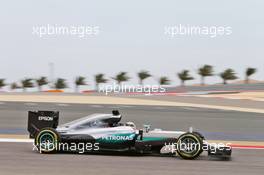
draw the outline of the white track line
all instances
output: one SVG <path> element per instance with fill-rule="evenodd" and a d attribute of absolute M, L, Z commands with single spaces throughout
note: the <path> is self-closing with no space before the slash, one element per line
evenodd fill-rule
<path fill-rule="evenodd" d="M 244 97 L 228 96 L 222 96 L 206 95 L 195 95 L 195 97 L 210 98 L 220 98 L 224 99 L 237 100 L 244 100 L 259 101 L 264 101 L 264 100 L 263 98 L 251 97 Z"/>
<path fill-rule="evenodd" d="M 0 142 L 8 143 L 12 142 L 13 143 L 33 143 L 33 139 L 21 139 L 7 138 L 0 138 Z"/>
<path fill-rule="evenodd" d="M 30 106 L 37 106 L 39 104 L 35 103 L 24 103 L 25 105 Z"/>
<path fill-rule="evenodd" d="M 91 107 L 96 108 L 100 108 L 104 106 L 100 105 L 88 105 Z"/>
<path fill-rule="evenodd" d="M 66 107 L 71 105 L 67 104 L 60 103 L 55 105 L 59 106 Z"/>
<path fill-rule="evenodd" d="M 120 105 L 120 107 L 128 108 L 132 108 L 134 106 L 124 105 Z"/>
<path fill-rule="evenodd" d="M 245 149 L 248 150 L 246 149 L 251 150 L 264 150 L 264 148 L 252 147 L 247 148 L 245 147 L 235 147 L 231 149 L 241 149 L 239 150 L 244 149 Z"/>
<path fill-rule="evenodd" d="M 32 139 L 22 139 L 6 138 L 0 138 L 0 143 L 32 143 L 35 141 Z M 242 146 L 236 146 L 232 148 L 235 149 L 249 149 L 251 150 L 262 149 L 263 151 L 264 147 L 255 146 L 251 146 L 249 147 L 241 145 Z"/>
<path fill-rule="evenodd" d="M 199 109 L 198 108 L 188 107 L 180 107 L 183 109 L 193 111 L 199 111 Z"/>

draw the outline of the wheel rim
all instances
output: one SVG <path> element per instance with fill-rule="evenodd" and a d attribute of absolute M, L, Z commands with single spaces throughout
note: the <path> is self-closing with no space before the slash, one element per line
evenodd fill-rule
<path fill-rule="evenodd" d="M 188 154 L 195 154 L 199 148 L 196 148 L 199 146 L 199 142 L 191 137 L 187 137 L 183 138 L 180 142 L 180 148 L 181 152 Z"/>
<path fill-rule="evenodd" d="M 177 151 L 180 156 L 185 159 L 193 159 L 200 155 L 202 148 L 202 144 L 200 140 L 194 135 L 190 134 L 186 134 L 179 138 L 177 147 Z"/>
<path fill-rule="evenodd" d="M 39 146 L 41 151 L 53 151 L 55 149 L 56 145 L 56 138 L 55 140 L 54 135 L 48 132 L 46 132 L 42 134 L 41 135 L 39 138 Z"/>

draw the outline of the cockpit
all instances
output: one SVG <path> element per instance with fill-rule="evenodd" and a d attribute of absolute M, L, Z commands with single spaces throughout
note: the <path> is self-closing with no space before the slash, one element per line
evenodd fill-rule
<path fill-rule="evenodd" d="M 132 122 L 128 122 L 124 124 L 118 122 L 120 122 L 122 118 L 122 115 L 120 115 L 119 111 L 115 110 L 111 112 L 113 113 L 111 114 L 96 114 L 90 115 L 74 121 L 62 125 L 57 129 L 62 130 L 69 130 L 73 129 L 75 130 L 91 128 L 104 128 L 109 127 L 126 126 L 130 126 L 134 128 L 135 128 L 135 124 Z"/>

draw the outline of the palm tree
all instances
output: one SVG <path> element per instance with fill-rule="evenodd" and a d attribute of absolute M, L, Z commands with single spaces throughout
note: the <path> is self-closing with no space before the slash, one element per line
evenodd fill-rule
<path fill-rule="evenodd" d="M 32 79 L 28 78 L 25 78 L 25 79 L 21 81 L 22 87 L 24 92 L 25 91 L 26 91 L 27 88 L 33 88 L 34 86 L 33 81 L 32 83 Z"/>
<path fill-rule="evenodd" d="M 36 83 L 40 92 L 42 91 L 42 86 L 49 84 L 48 83 L 48 81 L 46 77 L 43 76 L 38 79 L 36 79 Z"/>
<path fill-rule="evenodd" d="M 76 92 L 79 92 L 79 86 L 86 85 L 87 84 L 85 80 L 85 77 L 81 76 L 78 76 L 78 78 L 77 76 L 75 80 Z"/>
<path fill-rule="evenodd" d="M 0 89 L 4 87 L 5 85 L 6 87 L 5 80 L 5 79 L 0 79 Z"/>
<path fill-rule="evenodd" d="M 65 79 L 59 78 L 55 81 L 54 85 L 55 87 L 55 89 L 60 90 L 58 89 L 63 89 L 67 88 L 67 84 Z"/>
<path fill-rule="evenodd" d="M 10 89 L 13 90 L 21 88 L 21 87 L 16 84 L 18 83 L 13 82 L 15 83 L 11 83 L 10 85 Z"/>
<path fill-rule="evenodd" d="M 169 81 L 168 77 L 163 76 L 158 79 L 160 80 L 158 80 L 160 85 L 169 85 L 170 83 L 170 79 Z"/>
<path fill-rule="evenodd" d="M 148 78 L 152 76 L 151 75 L 148 71 L 143 71 L 145 70 L 141 71 L 138 73 L 139 83 L 141 85 L 143 85 L 143 81 Z"/>
<path fill-rule="evenodd" d="M 101 73 L 95 75 L 96 90 L 98 90 L 100 84 L 102 83 L 106 83 L 108 80 L 105 78 L 104 77 L 105 75 Z"/>
<path fill-rule="evenodd" d="M 127 72 L 121 72 L 119 73 L 114 77 L 113 76 L 114 81 L 115 79 L 119 85 L 123 82 L 127 81 L 131 78 L 127 76 Z"/>
<path fill-rule="evenodd" d="M 205 65 L 201 67 L 200 67 L 198 71 L 198 73 L 201 77 L 201 85 L 205 85 L 205 77 L 212 76 L 213 76 L 213 67 L 210 65 Z"/>
<path fill-rule="evenodd" d="M 184 86 L 185 85 L 185 81 L 191 80 L 195 79 L 190 75 L 189 76 L 189 71 L 187 70 L 183 70 L 183 71 L 177 74 L 179 79 L 181 80 L 181 85 Z"/>
<path fill-rule="evenodd" d="M 234 80 L 238 78 L 235 74 L 236 74 L 234 70 L 232 69 L 226 69 L 224 72 L 220 73 L 220 76 L 223 80 L 223 84 L 227 84 L 227 80 Z"/>
<path fill-rule="evenodd" d="M 249 82 L 249 77 L 257 72 L 257 69 L 255 68 L 249 68 L 251 67 L 247 68 L 245 74 L 246 74 L 245 83 L 248 84 Z"/>

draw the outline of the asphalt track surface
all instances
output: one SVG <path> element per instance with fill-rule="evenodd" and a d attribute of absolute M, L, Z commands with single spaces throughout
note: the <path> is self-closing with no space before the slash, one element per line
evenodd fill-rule
<path fill-rule="evenodd" d="M 0 143 L 0 174 L 10 175 L 17 174 L 76 174 L 153 174 L 241 174 L 263 174 L 264 166 L 264 150 L 250 149 L 246 150 L 234 149 L 232 160 L 228 161 L 211 160 L 204 154 L 197 160 L 189 161 L 174 157 L 144 156 L 112 155 L 93 155 L 65 154 L 43 155 L 31 150 L 33 147 L 31 143 Z M 148 106 L 104 105 L 55 104 L 40 103 L 26 103 L 2 102 L 0 105 L 0 134 L 26 134 L 27 114 L 27 110 L 59 110 L 61 123 L 67 122 L 80 117 L 94 113 L 109 113 L 113 109 L 119 109 L 123 116 L 123 121 L 134 121 L 140 129 L 143 123 L 152 124 L 152 126 L 170 130 L 187 130 L 189 126 L 192 126 L 205 134 L 208 139 L 237 140 L 260 141 L 264 141 L 263 135 L 264 127 L 263 129 L 264 118 L 262 114 L 240 112 L 210 109 L 185 107 Z"/>
<path fill-rule="evenodd" d="M 231 107 L 229 106 L 236 107 L 248 108 L 257 109 L 263 109 L 264 103 L 263 101 L 257 101 L 245 99 L 229 99 L 213 97 L 208 98 L 191 96 L 187 96 L 167 95 L 131 95 L 129 96 L 124 96 L 127 98 L 131 98 L 155 100 L 162 101 L 176 102 L 191 103 L 198 104 L 215 105 L 224 106 Z"/>
<path fill-rule="evenodd" d="M 202 108 L 184 107 L 149 106 L 107 105 L 78 104 L 46 103 L 28 103 L 6 102 L 0 102 L 0 134 L 27 134 L 26 128 L 27 124 L 27 110 L 56 110 L 60 111 L 60 124 L 68 122 L 81 117 L 95 113 L 111 113 L 112 109 L 119 109 L 123 116 L 122 120 L 123 122 L 132 121 L 140 128 L 142 128 L 143 124 L 151 124 L 152 128 L 161 128 L 165 130 L 180 130 L 187 131 L 189 127 L 192 127 L 205 135 L 207 139 L 216 140 L 235 140 L 258 141 L 264 141 L 264 126 L 263 128 L 264 118 L 263 114 L 241 112 L 211 109 Z"/>
<path fill-rule="evenodd" d="M 233 159 L 229 161 L 211 160 L 205 155 L 203 155 L 197 160 L 185 160 L 175 157 L 142 156 L 116 155 L 110 155 L 68 154 L 42 154 L 32 151 L 32 145 L 29 143 L 0 143 L 0 174 L 9 175 L 19 174 L 20 175 L 56 175 L 60 174 L 69 175 L 89 174 L 106 175 L 106 174 L 113 175 L 133 175 L 137 174 L 141 175 L 151 174 L 164 175 L 187 174 L 196 175 L 216 174 L 220 175 L 227 174 L 252 175 L 256 174 L 260 175 L 263 174 L 264 166 L 264 150 L 233 150 Z"/>

